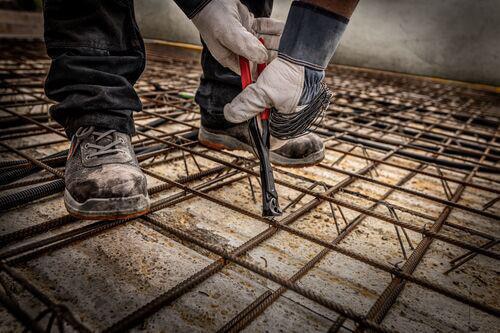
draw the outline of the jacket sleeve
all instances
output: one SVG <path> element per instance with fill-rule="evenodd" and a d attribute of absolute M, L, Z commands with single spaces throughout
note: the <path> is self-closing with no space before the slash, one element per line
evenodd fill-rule
<path fill-rule="evenodd" d="M 211 0 L 174 0 L 178 7 L 182 8 L 181 9 L 186 15 L 190 20 L 205 7 Z"/>
<path fill-rule="evenodd" d="M 340 41 L 341 37 L 359 0 L 303 0 L 293 2 L 290 9 L 280 43 L 278 52 L 278 56 L 294 63 L 316 70 L 324 70 L 332 57 Z"/>

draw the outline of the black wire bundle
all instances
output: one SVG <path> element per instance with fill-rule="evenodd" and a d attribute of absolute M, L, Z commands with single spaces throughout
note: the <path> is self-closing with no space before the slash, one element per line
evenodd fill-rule
<path fill-rule="evenodd" d="M 272 136 L 279 139 L 286 140 L 299 137 L 306 134 L 311 131 L 311 127 L 316 124 L 320 123 L 323 118 L 325 111 L 329 106 L 332 93 L 322 81 L 320 90 L 312 102 L 303 109 L 297 112 L 289 113 L 282 113 L 273 108 L 270 113 L 270 132 Z"/>

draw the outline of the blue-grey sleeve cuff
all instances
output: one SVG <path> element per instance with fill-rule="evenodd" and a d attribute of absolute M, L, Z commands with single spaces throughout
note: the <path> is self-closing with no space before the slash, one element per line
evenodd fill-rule
<path fill-rule="evenodd" d="M 189 19 L 191 19 L 203 9 L 211 0 L 174 0 L 175 2 L 181 9 L 186 15 Z"/>
<path fill-rule="evenodd" d="M 324 70 L 332 57 L 340 41 L 342 35 L 345 30 L 349 20 L 344 17 L 308 3 L 297 1 L 293 1 L 281 39 L 278 52 L 278 56 L 284 59 L 303 66 L 318 70 Z"/>

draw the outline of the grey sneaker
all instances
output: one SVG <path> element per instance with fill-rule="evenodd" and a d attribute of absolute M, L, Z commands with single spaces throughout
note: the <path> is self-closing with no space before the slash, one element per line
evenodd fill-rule
<path fill-rule="evenodd" d="M 270 151 L 270 161 L 274 164 L 289 167 L 298 167 L 309 166 L 317 164 L 324 159 L 324 143 L 316 134 L 310 133 L 309 134 L 290 140 L 284 145 L 278 149 Z M 232 150 L 243 150 L 253 153 L 251 138 L 248 129 L 247 124 L 245 123 L 227 129 L 221 130 L 208 129 L 202 125 L 199 131 L 198 138 L 200 143 L 208 147 L 219 150 L 223 149 Z"/>
<path fill-rule="evenodd" d="M 104 131 L 97 131 L 94 127 L 78 128 L 72 140 L 65 171 L 65 189 L 64 200 L 66 208 L 70 214 L 83 219 L 120 219 L 129 218 L 143 214 L 149 210 L 149 199 L 147 191 L 146 177 L 140 169 L 132 147 L 129 135 L 110 130 Z"/>

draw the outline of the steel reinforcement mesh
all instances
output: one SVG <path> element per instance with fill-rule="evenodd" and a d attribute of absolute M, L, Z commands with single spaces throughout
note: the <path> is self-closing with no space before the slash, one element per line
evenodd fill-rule
<path fill-rule="evenodd" d="M 276 183 L 284 213 L 280 218 L 261 218 L 258 160 L 251 153 L 211 149 L 197 142 L 200 114 L 193 97 L 202 70 L 196 61 L 167 56 L 160 45 L 148 44 L 148 67 L 136 86 L 145 110 L 135 115 L 138 134 L 133 137 L 134 148 L 148 180 L 152 203 L 151 212 L 134 220 L 104 221 L 80 221 L 66 214 L 61 200 L 68 141 L 62 128 L 48 117 L 51 101 L 44 96 L 43 82 L 50 63 L 38 42 L 2 41 L 0 64 L 0 221 L 0 325 L 11 330 L 120 332 L 131 329 L 154 331 L 284 331 L 470 331 L 490 331 L 500 324 L 498 252 L 500 199 L 499 95 L 494 92 L 412 77 L 330 65 L 325 79 L 335 96 L 321 124 L 313 131 L 325 141 L 326 157 L 319 165 L 305 168 L 275 167 Z M 90 278 L 112 281 L 103 290 L 100 282 L 87 283 L 67 272 L 82 269 L 81 258 L 73 252 L 100 240 L 100 252 L 118 250 L 115 260 L 127 263 L 104 272 L 93 264 L 101 259 L 93 251 L 86 272 Z M 130 265 L 141 276 L 149 276 L 148 267 L 175 267 L 159 274 L 169 281 L 155 283 L 156 288 L 119 289 L 128 291 L 126 307 L 112 289 L 122 283 Z M 125 244 L 119 237 L 140 232 L 155 240 L 135 250 L 135 240 Z M 225 295 L 210 306 L 202 297 L 211 298 L 214 290 Z M 77 290 L 80 282 L 89 289 L 71 294 L 69 284 Z M 278 309 L 293 301 L 283 315 Z M 134 261 L 129 261 L 139 251 L 144 256 Z M 299 317 L 296 307 L 308 314 Z M 175 247 L 180 254 L 164 251 Z"/>

